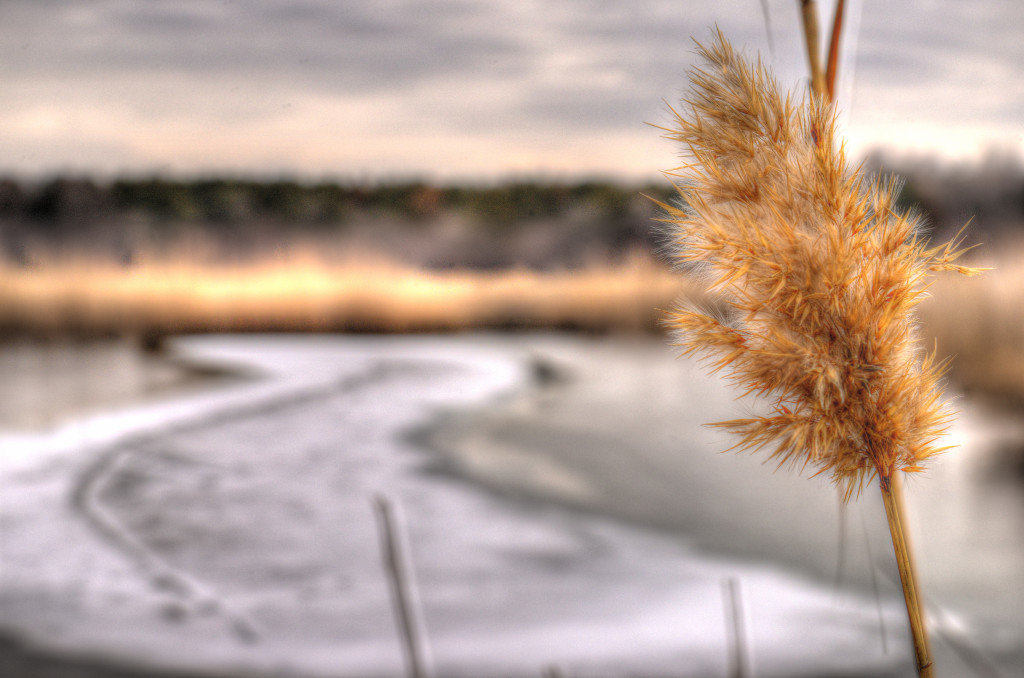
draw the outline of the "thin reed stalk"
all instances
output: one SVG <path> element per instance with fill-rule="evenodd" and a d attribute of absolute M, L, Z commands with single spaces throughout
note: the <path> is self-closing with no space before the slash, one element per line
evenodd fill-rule
<path fill-rule="evenodd" d="M 918 589 L 916 570 L 904 526 L 905 511 L 899 477 L 889 478 L 882 476 L 879 480 L 880 487 L 900 578 L 901 586 L 908 614 L 914 646 L 916 667 L 920 676 L 926 678 L 933 676 L 933 665 L 930 644 L 925 623 L 925 616 Z"/>
<path fill-rule="evenodd" d="M 801 16 L 811 78 L 812 91 L 818 96 L 824 96 L 826 92 L 825 78 L 822 70 L 820 61 L 819 30 L 816 4 L 815 0 L 801 0 Z"/>
<path fill-rule="evenodd" d="M 730 669 L 727 674 L 732 678 L 746 678 L 750 676 L 743 607 L 738 579 L 732 576 L 722 579 L 723 602 L 726 619 L 726 628 L 730 643 Z"/>
<path fill-rule="evenodd" d="M 835 85 L 838 72 L 838 59 L 840 47 L 840 42 L 843 25 L 845 4 L 844 0 L 838 0 L 836 5 L 827 59 L 825 79 L 826 91 L 828 97 L 830 101 L 835 101 Z"/>
<path fill-rule="evenodd" d="M 432 674 L 429 667 L 426 639 L 411 566 L 395 517 L 395 509 L 390 499 L 383 495 L 375 495 L 373 505 L 377 517 L 384 563 L 392 594 L 397 623 L 409 678 L 430 678 Z"/>

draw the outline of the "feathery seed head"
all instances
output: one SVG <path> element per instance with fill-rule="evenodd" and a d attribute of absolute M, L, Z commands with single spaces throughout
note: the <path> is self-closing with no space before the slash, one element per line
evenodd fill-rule
<path fill-rule="evenodd" d="M 673 231 L 677 262 L 701 268 L 732 311 L 724 320 L 692 306 L 678 309 L 667 318 L 686 354 L 701 354 L 745 391 L 770 398 L 772 414 L 715 424 L 739 434 L 739 449 L 770 448 L 779 465 L 811 466 L 829 474 L 848 500 L 872 474 L 888 480 L 897 471 L 920 471 L 922 462 L 944 449 L 937 445 L 952 416 L 939 389 L 944 365 L 921 353 L 912 315 L 932 271 L 949 270 L 972 276 L 977 270 L 957 264 L 959 241 L 929 250 L 919 237 L 919 219 L 912 213 L 896 209 L 893 181 L 869 180 L 860 169 L 850 169 L 836 135 L 834 109 L 817 96 L 794 104 L 760 62 L 748 63 L 718 31 L 709 45 L 697 44 L 704 66 L 691 72 L 691 87 L 666 136 L 681 143 L 690 163 L 676 174 L 682 207 L 662 205 Z"/>

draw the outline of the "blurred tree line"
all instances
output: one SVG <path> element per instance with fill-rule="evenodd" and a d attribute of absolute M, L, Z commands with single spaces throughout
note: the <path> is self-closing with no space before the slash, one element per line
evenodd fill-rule
<path fill-rule="evenodd" d="M 44 229 L 129 215 L 142 215 L 163 223 L 198 222 L 209 224 L 247 222 L 256 219 L 272 219 L 284 225 L 343 224 L 351 214 L 373 212 L 414 220 L 428 218 L 449 210 L 468 211 L 488 225 L 507 225 L 522 219 L 559 216 L 582 205 L 609 219 L 624 217 L 640 191 L 667 200 L 672 193 L 669 185 L 629 186 L 589 181 L 575 184 L 516 182 L 485 187 L 437 186 L 415 181 L 366 186 L 325 183 L 306 184 L 295 181 L 261 181 L 219 178 L 178 181 L 160 178 L 131 179 L 123 178 L 104 185 L 86 177 L 60 176 L 38 183 L 20 182 L 12 177 L 0 178 L 0 219 L 32 221 Z"/>
<path fill-rule="evenodd" d="M 104 184 L 88 177 L 61 176 L 34 183 L 0 177 L 0 239 L 6 261 L 29 263 L 32 252 L 114 255 L 129 264 L 138 250 L 157 248 L 186 239 L 201 240 L 229 259 L 265 254 L 295 241 L 343 244 L 355 237 L 364 251 L 376 249 L 386 255 L 403 248 L 398 242 L 437 239 L 458 240 L 463 249 L 476 246 L 484 256 L 438 255 L 427 265 L 530 265 L 552 257 L 533 256 L 524 261 L 510 261 L 493 253 L 516 239 L 521 228 L 542 227 L 565 237 L 582 235 L 589 245 L 600 241 L 610 248 L 652 247 L 649 226 L 656 207 L 640 193 L 662 200 L 671 198 L 670 185 L 626 186 L 595 181 L 576 183 L 511 182 L 489 186 L 434 185 L 418 181 L 363 185 L 285 180 L 263 181 L 228 178 L 177 180 L 162 178 L 120 178 Z"/>
<path fill-rule="evenodd" d="M 29 264 L 36 252 L 114 257 L 129 265 L 139 255 L 186 241 L 199 242 L 216 257 L 229 260 L 271 254 L 296 242 L 311 242 L 340 251 L 352 247 L 431 267 L 572 266 L 633 251 L 657 249 L 662 244 L 655 221 L 659 209 L 647 197 L 669 202 L 675 193 L 668 181 L 643 186 L 594 181 L 576 183 L 517 181 L 481 186 L 438 185 L 417 181 L 383 183 L 374 185 L 228 178 L 171 179 L 158 177 L 121 178 L 105 183 L 86 177 L 60 176 L 34 182 L 0 177 L 0 256 L 9 263 Z M 1012 156 L 993 156 L 973 165 L 943 165 L 927 159 L 897 159 L 874 154 L 865 163 L 873 171 L 897 174 L 902 180 L 900 203 L 917 206 L 936 235 L 946 237 L 973 217 L 969 237 L 989 241 L 995 237 L 1024 235 L 1024 167 Z"/>

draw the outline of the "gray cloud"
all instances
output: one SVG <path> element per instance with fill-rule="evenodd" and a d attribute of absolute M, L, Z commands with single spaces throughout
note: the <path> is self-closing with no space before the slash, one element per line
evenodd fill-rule
<path fill-rule="evenodd" d="M 128 77 L 136 73 L 154 77 L 169 73 L 188 73 L 197 78 L 257 78 L 274 82 L 298 80 L 306 86 L 328 89 L 387 89 L 434 77 L 474 73 L 483 63 L 508 72 L 523 71 L 523 61 L 531 56 L 502 22 L 490 22 L 480 4 L 453 2 L 242 2 L 232 3 L 210 2 L 142 3 L 127 1 L 84 2 L 74 0 L 33 13 L 22 8 L 0 41 L 7 74 L 40 77 Z"/>
<path fill-rule="evenodd" d="M 610 0 L 281 0 L 142 2 L 131 0 L 10 0 L 0 5 L 0 124 L 33 129 L 32 111 L 56 109 L 45 157 L 52 160 L 54 139 L 74 137 L 77 119 L 117 114 L 128 124 L 153 127 L 144 133 L 190 129 L 182 143 L 197 144 L 195 129 L 206 129 L 211 136 L 231 133 L 230 126 L 251 126 L 254 144 L 265 136 L 306 124 L 294 116 L 318 107 L 338 117 L 337 142 L 387 146 L 389 158 L 401 155 L 389 133 L 449 139 L 455 144 L 466 134 L 466 147 L 500 148 L 502 136 L 560 138 L 563 145 L 594 145 L 593 135 L 652 135 L 642 122 L 664 120 L 663 99 L 674 100 L 685 87 L 684 74 L 692 59 L 691 35 L 706 39 L 715 23 L 748 52 L 768 48 L 759 0 L 650 0 L 634 4 Z M 864 5 L 856 45 L 853 133 L 885 141 L 882 120 L 922 120 L 923 125 L 957 124 L 960 130 L 1024 128 L 1024 90 L 1017 75 L 1024 66 L 1024 3 L 1012 0 L 966 3 L 956 0 L 896 1 Z M 775 66 L 784 84 L 806 77 L 795 1 L 770 1 L 776 49 Z M 127 141 L 121 155 L 129 166 L 147 154 Z M 409 144 L 407 163 L 428 166 L 436 158 L 416 156 L 416 144 Z M 296 132 L 293 143 L 313 148 L 325 142 Z M 9 148 L 30 149 L 32 139 L 8 137 Z M 111 145 L 115 129 L 98 145 Z M 309 148 L 295 157 L 316 156 Z M 174 160 L 152 157 L 155 165 Z"/>

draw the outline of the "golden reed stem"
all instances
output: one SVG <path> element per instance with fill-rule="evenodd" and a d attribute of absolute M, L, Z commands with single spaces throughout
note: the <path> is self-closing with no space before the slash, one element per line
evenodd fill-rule
<path fill-rule="evenodd" d="M 902 494 L 898 485 L 898 480 L 890 476 L 880 475 L 880 487 L 895 554 L 914 644 L 916 665 L 920 678 L 932 678 L 934 674 L 931 652 L 916 580 L 915 570 L 910 550 L 902 523 L 904 512 Z"/>
<path fill-rule="evenodd" d="M 825 77 L 827 95 L 830 101 L 834 101 L 836 96 L 835 90 L 835 86 L 838 69 L 838 62 L 841 34 L 843 25 L 844 11 L 844 0 L 838 0 L 836 5 L 827 59 Z"/>
<path fill-rule="evenodd" d="M 825 79 L 821 64 L 819 41 L 819 33 L 816 2 L 812 0 L 801 0 L 802 17 L 805 41 L 807 49 L 811 80 L 812 90 L 816 96 L 820 97 L 826 94 Z"/>

